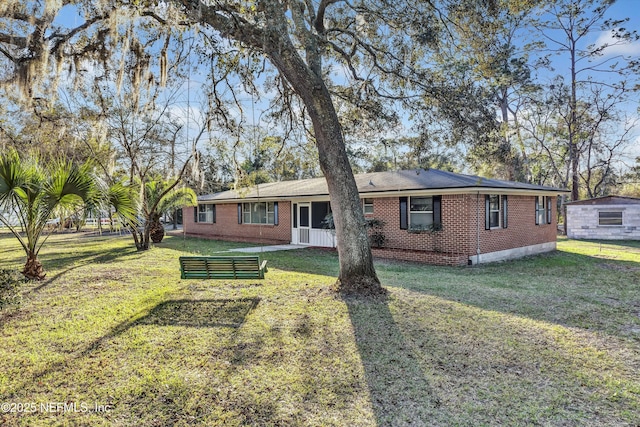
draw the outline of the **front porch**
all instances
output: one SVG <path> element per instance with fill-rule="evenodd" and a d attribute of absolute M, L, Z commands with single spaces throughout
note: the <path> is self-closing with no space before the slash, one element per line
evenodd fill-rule
<path fill-rule="evenodd" d="M 296 203 L 292 203 L 292 231 L 291 233 L 293 245 L 298 245 L 318 247 L 325 247 L 336 248 L 336 240 L 334 231 L 326 228 L 324 222 L 325 218 L 331 211 L 330 206 L 328 201 L 301 201 Z"/>

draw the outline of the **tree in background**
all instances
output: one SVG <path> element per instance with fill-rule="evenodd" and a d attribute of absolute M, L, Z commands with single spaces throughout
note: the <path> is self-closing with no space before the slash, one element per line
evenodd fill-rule
<path fill-rule="evenodd" d="M 185 65 L 189 56 L 188 50 L 183 43 L 177 43 L 173 56 L 168 57 L 166 66 L 175 72 L 161 84 L 157 82 L 142 86 L 136 83 L 138 70 L 136 66 L 131 65 L 122 69 L 119 90 L 106 74 L 90 82 L 93 89 L 90 95 L 85 94 L 74 101 L 87 122 L 91 123 L 90 130 L 92 138 L 98 141 L 94 145 L 107 147 L 107 155 L 98 156 L 97 162 L 108 182 L 125 181 L 132 196 L 138 203 L 138 214 L 143 222 L 141 227 L 132 226 L 131 231 L 137 250 L 149 250 L 152 241 L 161 241 L 164 231 L 159 218 L 168 211 L 177 209 L 183 201 L 187 207 L 195 204 L 195 193 L 184 186 L 184 180 L 188 173 L 197 182 L 200 172 L 198 143 L 210 133 L 214 114 L 205 95 L 186 93 L 185 81 L 188 77 Z M 133 64 L 141 59 L 132 53 L 129 59 Z M 191 102 L 184 101 L 185 96 L 191 96 Z"/>
<path fill-rule="evenodd" d="M 635 165 L 631 166 L 628 172 L 622 176 L 621 182 L 616 189 L 616 193 L 624 196 L 635 197 L 640 198 L 640 157 L 635 158 Z"/>
<path fill-rule="evenodd" d="M 488 113 L 479 117 L 487 122 L 481 127 L 477 122 L 467 123 L 455 118 L 463 109 L 457 105 L 452 109 L 443 109 L 456 125 L 477 129 L 479 134 L 468 144 L 468 158 L 492 177 L 513 180 L 527 180 L 527 153 L 518 135 L 518 122 L 520 110 L 526 107 L 526 99 L 536 94 L 540 87 L 533 81 L 529 53 L 536 43 L 523 42 L 521 35 L 530 23 L 532 14 L 537 3 L 532 1 L 495 0 L 485 11 L 479 2 L 463 1 L 452 4 L 449 16 L 454 23 L 450 28 L 456 35 L 450 39 L 448 48 L 442 52 L 440 59 L 444 71 L 452 78 L 461 82 L 461 87 L 470 87 L 464 100 L 470 105 L 463 108 L 481 111 L 489 105 L 498 115 Z"/>
<path fill-rule="evenodd" d="M 4 91 L 2 99 L 5 110 L 3 114 L 5 124 L 0 123 L 0 146 L 14 149 L 21 153 L 29 153 L 45 161 L 54 160 L 63 157 L 81 163 L 93 157 L 100 148 L 92 146 L 90 138 L 84 138 L 84 129 L 86 125 L 82 119 L 82 115 L 73 110 L 73 106 L 67 105 L 60 99 L 50 104 L 41 100 L 35 100 L 29 108 L 25 108 L 14 98 L 8 93 Z"/>
<path fill-rule="evenodd" d="M 360 153 L 359 157 L 365 160 L 368 165 L 363 171 L 370 172 L 375 172 L 395 170 L 405 170 L 422 168 L 427 169 L 431 168 L 452 171 L 458 171 L 463 170 L 458 160 L 463 156 L 439 141 L 437 136 L 431 136 L 427 134 L 417 137 L 383 138 L 378 141 L 372 142 Z"/>
<path fill-rule="evenodd" d="M 12 233 L 17 238 L 27 257 L 22 273 L 29 279 L 43 280 L 46 276 L 38 255 L 48 236 L 45 230 L 56 209 L 61 207 L 77 211 L 83 209 L 85 205 L 96 203 L 100 194 L 97 190 L 89 163 L 78 165 L 67 160 L 61 160 L 50 162 L 45 166 L 35 158 L 23 159 L 14 151 L 8 151 L 0 154 L 0 206 L 7 213 L 0 215 L 0 220 Z M 112 186 L 105 194 L 108 201 L 123 219 L 131 222 L 134 218 L 134 209 L 123 188 L 118 186 Z M 24 231 L 23 235 L 19 227 Z"/>
<path fill-rule="evenodd" d="M 175 204 L 184 200 L 186 205 L 194 205 L 193 191 L 182 187 L 182 181 L 187 171 L 198 172 L 198 166 L 193 164 L 199 158 L 195 147 L 206 129 L 206 124 L 200 128 L 198 134 L 187 140 L 183 133 L 184 129 L 182 123 L 169 121 L 163 110 L 169 107 L 166 103 L 158 109 L 146 103 L 146 97 L 140 96 L 138 108 L 122 99 L 122 103 L 111 105 L 99 114 L 104 117 L 105 137 L 110 141 L 113 152 L 113 163 L 101 165 L 111 180 L 124 177 L 131 191 L 131 197 L 139 200 L 139 213 L 144 222 L 142 228 L 132 227 L 131 231 L 137 250 L 146 250 L 150 248 L 152 230 L 156 236 L 161 232 L 159 220 L 166 209 L 179 207 Z M 167 179 L 158 179 L 162 173 Z M 111 101 L 117 99 L 112 96 Z"/>
<path fill-rule="evenodd" d="M 563 134 L 554 136 L 556 141 L 561 140 L 566 147 L 567 161 L 569 165 L 569 180 L 572 200 L 579 200 L 581 172 L 589 194 L 594 194 L 593 173 L 588 169 L 597 164 L 603 181 L 611 168 L 605 165 L 602 169 L 602 158 L 607 165 L 624 144 L 628 128 L 623 128 L 622 137 L 615 137 L 613 145 L 602 145 L 612 138 L 612 134 L 603 135 L 603 127 L 610 123 L 624 124 L 614 112 L 617 105 L 628 100 L 629 96 L 638 89 L 637 81 L 640 62 L 624 54 L 609 55 L 609 51 L 615 46 L 639 40 L 637 33 L 626 30 L 622 25 L 629 19 L 619 20 L 607 19 L 607 11 L 614 2 L 607 0 L 558 0 L 540 11 L 541 17 L 535 24 L 544 41 L 547 53 L 538 60 L 553 73 L 557 66 L 561 70 L 550 86 L 555 95 L 552 105 L 556 106 L 557 116 L 550 119 L 558 122 L 557 127 L 564 130 Z M 610 35 L 609 39 L 587 45 L 588 36 L 604 30 Z M 593 163 L 592 159 L 600 151 L 605 154 Z"/>

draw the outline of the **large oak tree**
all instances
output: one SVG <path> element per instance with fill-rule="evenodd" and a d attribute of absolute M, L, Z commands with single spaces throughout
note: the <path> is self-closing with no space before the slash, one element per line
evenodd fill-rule
<path fill-rule="evenodd" d="M 340 263 L 339 290 L 348 293 L 383 293 L 375 271 L 358 193 L 345 146 L 345 140 L 335 101 L 349 104 L 359 111 L 355 123 L 379 122 L 399 118 L 391 107 L 427 96 L 446 106 L 446 89 L 429 71 L 429 55 L 438 48 L 440 39 L 449 35 L 446 31 L 449 2 L 408 1 L 276 0 L 245 1 L 183 0 L 160 2 L 145 0 L 63 0 L 39 2 L 24 2 L 12 0 L 0 7 L 0 52 L 26 96 L 34 96 L 34 86 L 49 63 L 68 64 L 77 72 L 81 71 L 81 58 L 91 58 L 107 70 L 114 61 L 113 53 L 121 49 L 139 53 L 141 60 L 134 63 L 134 75 L 144 75 L 140 68 L 160 57 L 160 76 L 166 52 L 161 37 L 181 28 L 198 28 L 206 42 L 198 46 L 203 56 L 231 51 L 242 52 L 249 58 L 263 57 L 277 72 L 281 92 L 295 97 L 299 102 L 286 104 L 304 121 L 317 146 L 320 166 L 327 180 L 334 217 Z M 56 19 L 58 12 L 68 6 L 83 17 L 71 25 L 63 25 L 64 20 Z M 136 42 L 139 33 L 159 39 L 157 44 Z M 245 71 L 237 74 L 247 84 L 256 75 Z M 126 21 L 139 23 L 133 31 Z M 490 6 L 493 2 L 478 2 Z"/>
<path fill-rule="evenodd" d="M 313 126 L 313 132 L 318 149 L 320 165 L 328 185 L 333 210 L 340 263 L 339 283 L 341 291 L 352 292 L 377 292 L 380 286 L 375 272 L 357 189 L 347 154 L 339 120 L 323 72 L 323 53 L 328 47 L 324 14 L 333 1 L 323 1 L 316 5 L 311 2 L 281 2 L 275 1 L 259 2 L 244 8 L 227 4 L 184 1 L 189 17 L 196 22 L 209 26 L 223 35 L 246 45 L 263 53 L 278 70 L 302 101 Z"/>

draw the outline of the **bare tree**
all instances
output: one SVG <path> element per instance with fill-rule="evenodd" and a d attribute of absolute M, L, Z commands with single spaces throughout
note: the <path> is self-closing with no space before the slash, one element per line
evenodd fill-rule
<path fill-rule="evenodd" d="M 552 69 L 559 63 L 552 60 L 551 55 L 561 57 L 560 66 L 566 69 L 567 82 L 561 77 L 556 79 L 569 88 L 565 99 L 568 109 L 565 118 L 567 133 L 568 160 L 570 168 L 571 200 L 579 199 L 581 158 L 583 146 L 594 147 L 588 139 L 596 134 L 586 131 L 593 117 L 588 114 L 590 104 L 595 103 L 590 95 L 594 95 L 602 99 L 615 99 L 619 102 L 624 100 L 637 87 L 629 81 L 637 79 L 639 61 L 624 55 L 607 55 L 612 47 L 639 39 L 635 32 L 626 31 L 622 25 L 626 20 L 617 20 L 606 19 L 607 11 L 613 2 L 606 0 L 557 0 L 545 11 L 550 15 L 550 19 L 541 19 L 537 24 L 537 28 L 544 39 L 548 54 L 541 59 Z M 611 37 L 609 41 L 592 45 L 586 45 L 586 38 L 595 32 L 608 31 Z M 608 79 L 608 75 L 615 75 L 617 80 Z M 601 115 L 601 119 L 607 116 Z"/>

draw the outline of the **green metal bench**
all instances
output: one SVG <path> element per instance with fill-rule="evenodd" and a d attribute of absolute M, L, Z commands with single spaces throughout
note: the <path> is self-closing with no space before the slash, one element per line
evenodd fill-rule
<path fill-rule="evenodd" d="M 264 279 L 264 273 L 267 272 L 266 259 L 260 264 L 259 256 L 240 256 L 234 257 L 212 256 L 184 256 L 179 258 L 182 279 Z"/>

